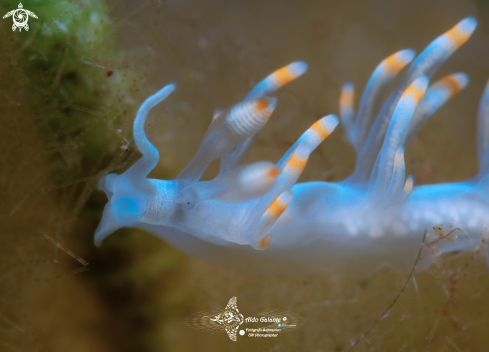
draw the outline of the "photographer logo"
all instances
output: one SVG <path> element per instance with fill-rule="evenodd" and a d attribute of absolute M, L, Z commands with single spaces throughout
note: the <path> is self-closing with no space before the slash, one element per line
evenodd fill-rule
<path fill-rule="evenodd" d="M 196 313 L 191 316 L 184 319 L 184 323 L 188 326 L 197 330 L 206 331 L 212 333 L 221 333 L 226 332 L 229 338 L 233 341 L 237 341 L 238 335 L 251 338 L 270 338 L 279 336 L 281 333 L 289 331 L 299 327 L 303 324 L 303 319 L 296 314 L 291 312 L 272 309 L 266 310 L 255 316 L 245 318 L 239 311 L 237 305 L 237 297 L 232 297 L 224 310 L 214 310 Z M 249 327 L 244 326 L 251 323 Z"/>
<path fill-rule="evenodd" d="M 12 29 L 15 32 L 18 27 L 20 33 L 23 28 L 27 31 L 29 30 L 28 22 L 29 16 L 33 17 L 37 19 L 37 15 L 30 11 L 23 8 L 23 4 L 19 3 L 18 8 L 9 12 L 3 16 L 3 19 L 7 18 L 11 16 L 12 16 L 13 20 L 13 24 Z"/>

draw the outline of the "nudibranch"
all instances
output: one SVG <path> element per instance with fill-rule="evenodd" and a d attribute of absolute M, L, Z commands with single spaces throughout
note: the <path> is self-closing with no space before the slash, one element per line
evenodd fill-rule
<path fill-rule="evenodd" d="M 480 169 L 476 176 L 464 182 L 417 186 L 413 188 L 413 178 L 405 176 L 404 149 L 427 119 L 442 105 L 467 85 L 468 77 L 462 73 L 449 75 L 429 86 L 429 79 L 444 61 L 470 37 L 477 25 L 476 19 L 466 18 L 435 40 L 416 58 L 414 50 L 402 50 L 391 55 L 377 66 L 368 82 L 356 114 L 353 105 L 353 84 L 347 83 L 343 86 L 339 104 L 341 121 L 348 139 L 358 154 L 355 169 L 351 176 L 340 182 L 318 182 L 296 183 L 316 147 L 331 134 L 340 121 L 336 115 L 328 115 L 315 122 L 293 145 L 277 163 L 263 161 L 241 166 L 241 160 L 272 113 L 278 101 L 269 95 L 307 71 L 307 63 L 295 62 L 276 71 L 257 84 L 241 102 L 215 114 L 195 156 L 175 180 L 148 179 L 147 174 L 158 164 L 159 152 L 145 136 L 144 125 L 149 110 L 166 98 L 176 88 L 169 84 L 143 102 L 137 114 L 133 125 L 134 141 L 143 156 L 122 175 L 110 174 L 99 180 L 99 187 L 109 197 L 95 235 L 95 244 L 99 246 L 105 237 L 121 227 L 134 227 L 146 230 L 191 255 L 226 267 L 269 272 L 303 270 L 315 271 L 334 270 L 344 267 L 371 271 L 385 264 L 399 270 L 410 270 L 426 229 L 435 229 L 436 253 L 474 248 L 481 240 L 489 220 L 489 205 L 486 194 L 489 184 L 489 83 L 481 100 L 478 118 L 477 150 Z M 212 181 L 199 181 L 202 175 L 211 162 L 220 158 L 220 172 Z M 382 106 L 382 97 L 398 73 L 409 66 Z M 444 229 L 460 228 L 465 231 L 453 231 L 449 241 L 442 240 Z M 427 267 L 433 261 L 425 257 L 417 269 Z"/>

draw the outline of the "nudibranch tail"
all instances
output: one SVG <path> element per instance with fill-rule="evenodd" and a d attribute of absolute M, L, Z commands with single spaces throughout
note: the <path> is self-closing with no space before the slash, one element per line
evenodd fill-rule
<path fill-rule="evenodd" d="M 143 156 L 125 172 L 128 177 L 142 179 L 146 178 L 149 173 L 157 164 L 159 160 L 159 152 L 151 143 L 147 138 L 144 128 L 144 126 L 149 110 L 165 99 L 175 90 L 175 84 L 169 84 L 145 100 L 139 109 L 133 124 L 133 134 L 136 145 Z"/>
<path fill-rule="evenodd" d="M 477 154 L 479 163 L 479 167 L 478 178 L 482 177 L 489 169 L 489 82 L 488 80 L 479 105 L 477 119 L 478 126 L 477 131 Z"/>
<path fill-rule="evenodd" d="M 417 78 L 423 76 L 431 77 L 440 66 L 457 49 L 466 42 L 477 26 L 477 21 L 473 18 L 469 17 L 461 21 L 454 27 L 436 39 L 425 48 L 412 63 L 399 83 L 389 96 L 377 115 L 364 143 L 359 152 L 354 173 L 348 180 L 353 183 L 364 183 L 370 175 L 383 140 L 393 114 L 398 102 L 406 88 Z M 364 117 L 359 115 L 356 119 L 361 119 Z"/>
<path fill-rule="evenodd" d="M 276 106 L 277 102 L 276 98 L 263 97 L 259 99 L 246 100 L 235 105 L 228 110 L 224 111 L 216 118 L 212 122 L 205 134 L 195 156 L 191 161 L 178 176 L 177 179 L 185 186 L 190 185 L 198 181 L 211 162 L 230 152 L 245 140 L 251 137 L 261 130 L 268 120 Z"/>
<path fill-rule="evenodd" d="M 446 76 L 431 85 L 417 108 L 413 117 L 411 123 L 406 140 L 406 146 L 410 143 L 421 127 L 428 119 L 431 116 L 450 99 L 452 98 L 468 85 L 469 79 L 467 75 L 463 73 L 458 73 Z"/>

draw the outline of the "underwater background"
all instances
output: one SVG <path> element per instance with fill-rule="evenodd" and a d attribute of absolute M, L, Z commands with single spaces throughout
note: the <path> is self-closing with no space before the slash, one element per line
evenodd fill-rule
<path fill-rule="evenodd" d="M 93 235 L 106 201 L 105 194 L 96 190 L 98 178 L 109 172 L 122 172 L 140 156 L 132 142 L 132 121 L 138 106 L 146 97 L 171 81 L 178 86 L 172 97 L 153 109 L 145 128 L 160 153 L 160 161 L 150 178 L 174 179 L 194 155 L 215 110 L 239 102 L 258 81 L 276 69 L 298 59 L 308 62 L 310 71 L 278 92 L 278 107 L 244 162 L 263 160 L 277 161 L 310 123 L 327 114 L 337 113 L 341 84 L 350 79 L 360 93 L 377 64 L 392 53 L 409 47 L 419 51 L 466 16 L 474 16 L 480 22 L 473 36 L 437 71 L 434 80 L 452 72 L 466 72 L 471 80 L 468 87 L 431 117 L 405 153 L 407 173 L 414 176 L 415 185 L 459 181 L 473 176 L 477 170 L 475 141 L 477 105 L 489 76 L 489 2 L 485 0 L 436 0 L 398 1 L 376 0 L 324 1 L 189 0 L 141 1 L 27 1 L 22 4 L 39 17 L 29 19 L 29 31 L 13 32 L 11 18 L 0 20 L 0 107 L 2 123 L 0 165 L 0 351 L 324 351 L 348 351 L 354 342 L 366 335 L 352 351 L 487 351 L 489 314 L 489 277 L 485 257 L 472 253 L 449 253 L 428 269 L 415 274 L 388 314 L 383 315 L 408 276 L 385 267 L 365 277 L 341 272 L 310 275 L 265 275 L 231 271 L 191 258 L 153 236 L 136 229 L 122 229 L 108 237 L 100 249 L 93 247 Z M 183 320 L 199 311 L 223 309 L 234 295 L 243 316 L 254 316 L 267 309 L 290 311 L 302 317 L 302 326 L 275 338 L 230 340 L 225 333 L 211 334 L 188 327 Z M 300 181 L 339 181 L 353 172 L 354 154 L 340 127 L 313 153 Z M 0 5 L 3 14 L 18 7 L 17 1 L 3 0 Z M 217 173 L 218 162 L 203 176 L 208 179 Z"/>

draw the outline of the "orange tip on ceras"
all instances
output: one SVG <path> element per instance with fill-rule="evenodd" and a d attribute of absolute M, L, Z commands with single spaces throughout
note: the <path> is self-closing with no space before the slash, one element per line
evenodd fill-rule
<path fill-rule="evenodd" d="M 468 17 L 461 21 L 444 34 L 450 41 L 456 49 L 465 43 L 474 31 L 477 25 L 477 20 L 471 17 Z"/>
<path fill-rule="evenodd" d="M 458 73 L 450 75 L 444 77 L 434 84 L 433 86 L 442 86 L 450 92 L 450 97 L 452 97 L 459 93 L 463 89 L 468 85 L 469 79 L 467 75 L 463 73 Z"/>
<path fill-rule="evenodd" d="M 310 128 L 316 135 L 322 141 L 328 137 L 334 130 L 337 126 L 339 122 L 338 116 L 334 115 L 327 115 L 314 123 Z"/>
<path fill-rule="evenodd" d="M 225 203 L 236 203 L 260 197 L 270 191 L 275 184 L 281 171 L 274 163 L 266 161 L 262 161 L 240 166 L 224 174 L 209 183 L 216 183 L 218 191 L 216 194 L 208 193 L 216 199 Z"/>
<path fill-rule="evenodd" d="M 278 219 L 286 209 L 291 201 L 293 196 L 293 192 L 289 190 L 282 193 L 275 199 L 266 211 L 265 215 L 274 219 Z"/>
<path fill-rule="evenodd" d="M 293 196 L 293 192 L 289 189 L 288 191 L 282 192 L 272 203 L 267 209 L 260 219 L 258 223 L 255 227 L 252 233 L 250 233 L 250 240 L 249 244 L 254 248 L 259 250 L 265 249 L 270 245 L 272 238 L 271 234 L 267 234 L 286 209 L 291 201 Z"/>
<path fill-rule="evenodd" d="M 247 100 L 233 106 L 226 117 L 226 123 L 233 132 L 244 138 L 249 138 L 261 130 L 268 120 L 276 106 L 278 100 L 274 97 L 264 97 L 256 100 Z"/>
<path fill-rule="evenodd" d="M 347 83 L 343 84 L 339 100 L 340 108 L 351 108 L 353 107 L 354 97 L 354 85 L 350 82 L 345 82 Z"/>
<path fill-rule="evenodd" d="M 258 248 L 259 249 L 263 250 L 269 247 L 272 241 L 272 236 L 269 234 L 265 236 L 259 241 Z"/>
<path fill-rule="evenodd" d="M 268 108 L 268 107 L 270 104 L 270 97 L 263 97 L 257 101 L 255 105 L 255 109 L 261 112 Z"/>
<path fill-rule="evenodd" d="M 272 78 L 277 86 L 280 87 L 286 84 L 295 79 L 303 74 L 307 71 L 308 67 L 307 63 L 299 61 L 300 62 L 294 62 L 290 64 L 279 69 L 272 74 Z"/>
<path fill-rule="evenodd" d="M 266 193 L 274 186 L 281 171 L 276 165 L 270 162 L 262 161 L 263 162 L 258 162 L 244 166 L 240 173 L 236 184 L 241 193 L 246 194 L 248 198 L 254 198 L 259 197 Z"/>
<path fill-rule="evenodd" d="M 310 147 L 305 143 L 301 143 L 296 149 L 291 156 L 287 163 L 286 162 L 285 170 L 290 172 L 290 171 L 301 174 L 304 169 L 307 163 L 310 152 Z"/>
<path fill-rule="evenodd" d="M 428 78 L 425 76 L 423 76 L 416 79 L 404 92 L 401 99 L 408 98 L 412 99 L 416 105 L 417 104 L 420 103 L 419 102 L 423 97 L 425 93 L 428 86 L 429 82 Z"/>
<path fill-rule="evenodd" d="M 277 104 L 277 99 L 274 97 L 270 97 L 266 96 L 261 98 L 259 98 L 254 107 L 257 112 L 259 113 L 263 113 L 269 117 L 272 113 L 274 110 Z"/>
<path fill-rule="evenodd" d="M 387 58 L 382 62 L 383 67 L 384 67 L 392 73 L 397 74 L 401 70 L 409 63 L 414 59 L 415 55 L 415 51 L 411 49 L 407 49 L 399 51 L 393 54 Z"/>
<path fill-rule="evenodd" d="M 274 166 L 267 171 L 265 175 L 266 178 L 277 178 L 280 174 L 280 169 L 278 167 Z"/>
<path fill-rule="evenodd" d="M 265 179 L 270 179 L 277 178 L 280 173 L 280 169 L 276 165 L 271 162 L 261 161 L 262 162 L 257 162 L 244 166 L 240 174 L 238 184 L 246 184 L 255 183 L 261 181 Z"/>

